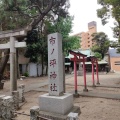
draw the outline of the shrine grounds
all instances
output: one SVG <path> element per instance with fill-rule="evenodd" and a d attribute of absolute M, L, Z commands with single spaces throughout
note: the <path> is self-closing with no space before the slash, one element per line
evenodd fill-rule
<path fill-rule="evenodd" d="M 79 117 L 80 120 L 120 120 L 120 74 L 116 73 L 107 73 L 109 74 L 101 73 L 99 74 L 100 84 L 99 86 L 93 88 L 92 85 L 92 77 L 91 73 L 88 73 L 86 77 L 87 77 L 87 80 L 88 90 L 87 94 L 84 94 L 83 90 L 84 88 L 83 83 L 84 85 L 83 76 L 78 76 L 78 93 L 80 93 L 80 97 L 78 98 L 74 98 L 74 105 L 79 106 L 80 106 L 81 112 L 80 116 Z M 21 104 L 20 110 L 16 111 L 18 112 L 26 114 L 30 114 L 29 112 L 31 107 L 36 106 L 38 106 L 38 96 L 43 94 L 48 93 L 48 77 L 28 77 L 21 81 L 22 80 L 18 80 L 18 86 L 21 84 L 25 84 L 25 97 L 26 101 L 23 105 Z M 66 75 L 66 81 L 65 79 L 66 85 L 66 92 L 73 93 L 74 91 L 74 75 L 72 74 L 68 75 Z M 10 85 L 10 81 L 8 80 L 5 82 L 4 89 L 0 91 L 0 95 L 9 95 Z M 17 115 L 16 120 L 30 120 L 30 118 L 29 116 Z M 94 97 L 89 96 L 89 95 L 93 95 Z M 95 75 L 95 79 L 96 81 L 96 77 Z M 84 97 L 82 96 L 83 94 L 84 96 Z"/>

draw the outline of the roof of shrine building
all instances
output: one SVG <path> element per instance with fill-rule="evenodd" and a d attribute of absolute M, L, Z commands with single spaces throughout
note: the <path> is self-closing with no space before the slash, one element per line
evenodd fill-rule
<path fill-rule="evenodd" d="M 89 49 L 84 50 L 80 49 L 76 49 L 78 50 L 72 50 L 75 52 L 79 52 L 85 55 L 87 55 L 87 57 L 94 56 L 93 52 Z M 64 58 L 73 58 L 74 56 L 69 53 L 69 55 Z"/>
<path fill-rule="evenodd" d="M 90 57 L 94 56 L 94 53 L 89 49 L 84 50 L 80 49 L 76 49 L 78 50 L 72 50 L 75 52 L 79 52 L 85 55 L 87 55 L 87 57 L 89 57 L 92 56 Z M 108 62 L 103 59 L 104 60 L 98 61 L 98 64 L 107 64 Z M 69 55 L 64 58 L 70 58 L 68 59 L 75 57 L 69 53 Z M 85 62 L 86 66 L 87 65 L 91 64 L 91 62 Z M 64 64 L 67 65 L 67 63 Z"/>

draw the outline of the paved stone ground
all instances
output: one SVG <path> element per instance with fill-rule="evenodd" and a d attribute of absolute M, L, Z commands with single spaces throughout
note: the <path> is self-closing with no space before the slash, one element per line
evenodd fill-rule
<path fill-rule="evenodd" d="M 120 120 L 120 99 L 119 101 L 120 93 L 120 75 L 118 74 L 113 73 L 105 74 L 103 73 L 99 75 L 100 81 L 100 86 L 94 88 L 89 86 L 92 86 L 92 76 L 91 74 L 87 74 L 87 80 L 88 90 L 90 90 L 86 93 L 83 92 L 84 86 L 83 87 L 84 82 L 83 80 L 83 76 L 78 76 L 78 90 L 81 95 L 79 98 L 74 98 L 74 105 L 80 106 L 82 114 L 79 116 L 80 120 Z M 38 105 L 38 96 L 48 92 L 48 82 L 47 77 L 41 77 L 37 78 L 27 78 L 22 81 L 18 80 L 18 85 L 21 84 L 25 84 L 26 86 L 25 92 L 26 90 L 25 97 L 27 102 L 24 104 L 18 112 L 22 112 L 28 114 L 31 107 Z M 66 92 L 70 92 L 73 93 L 74 91 L 74 79 L 73 74 L 66 76 Z M 4 90 L 2 90 L 1 89 L 0 94 L 9 94 L 9 81 L 6 81 L 5 83 Z M 18 115 L 17 120 L 29 120 L 29 117 L 20 115 Z M 113 97 L 108 99 L 103 98 L 100 97 L 104 95 L 107 98 L 108 96 Z M 97 97 L 95 97 L 96 94 Z M 118 98 L 115 97 L 117 96 Z"/>

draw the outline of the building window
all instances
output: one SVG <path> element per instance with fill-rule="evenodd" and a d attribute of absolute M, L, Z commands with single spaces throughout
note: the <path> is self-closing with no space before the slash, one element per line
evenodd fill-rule
<path fill-rule="evenodd" d="M 120 63 L 118 64 L 113 64 L 116 65 L 120 65 Z"/>
<path fill-rule="evenodd" d="M 93 29 L 95 27 L 92 27 L 88 29 Z"/>
<path fill-rule="evenodd" d="M 115 63 L 120 63 L 120 61 L 115 61 Z"/>
<path fill-rule="evenodd" d="M 120 61 L 116 61 L 115 60 L 114 65 L 120 65 Z"/>

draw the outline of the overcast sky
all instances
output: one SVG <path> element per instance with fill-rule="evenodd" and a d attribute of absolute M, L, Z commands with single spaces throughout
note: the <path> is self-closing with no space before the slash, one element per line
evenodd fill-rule
<path fill-rule="evenodd" d="M 98 32 L 102 31 L 106 33 L 111 40 L 115 39 L 113 38 L 113 34 L 111 28 L 111 27 L 115 26 L 113 24 L 113 20 L 111 19 L 109 23 L 107 25 L 103 26 L 101 23 L 101 19 L 97 17 L 97 13 L 96 10 L 101 7 L 97 5 L 97 0 L 70 0 L 71 7 L 70 7 L 69 11 L 71 15 L 74 15 L 73 28 L 73 33 L 71 34 L 75 34 L 83 31 L 85 32 L 88 31 L 88 26 L 87 26 L 89 22 L 94 21 L 98 22 L 97 23 L 97 30 Z"/>

